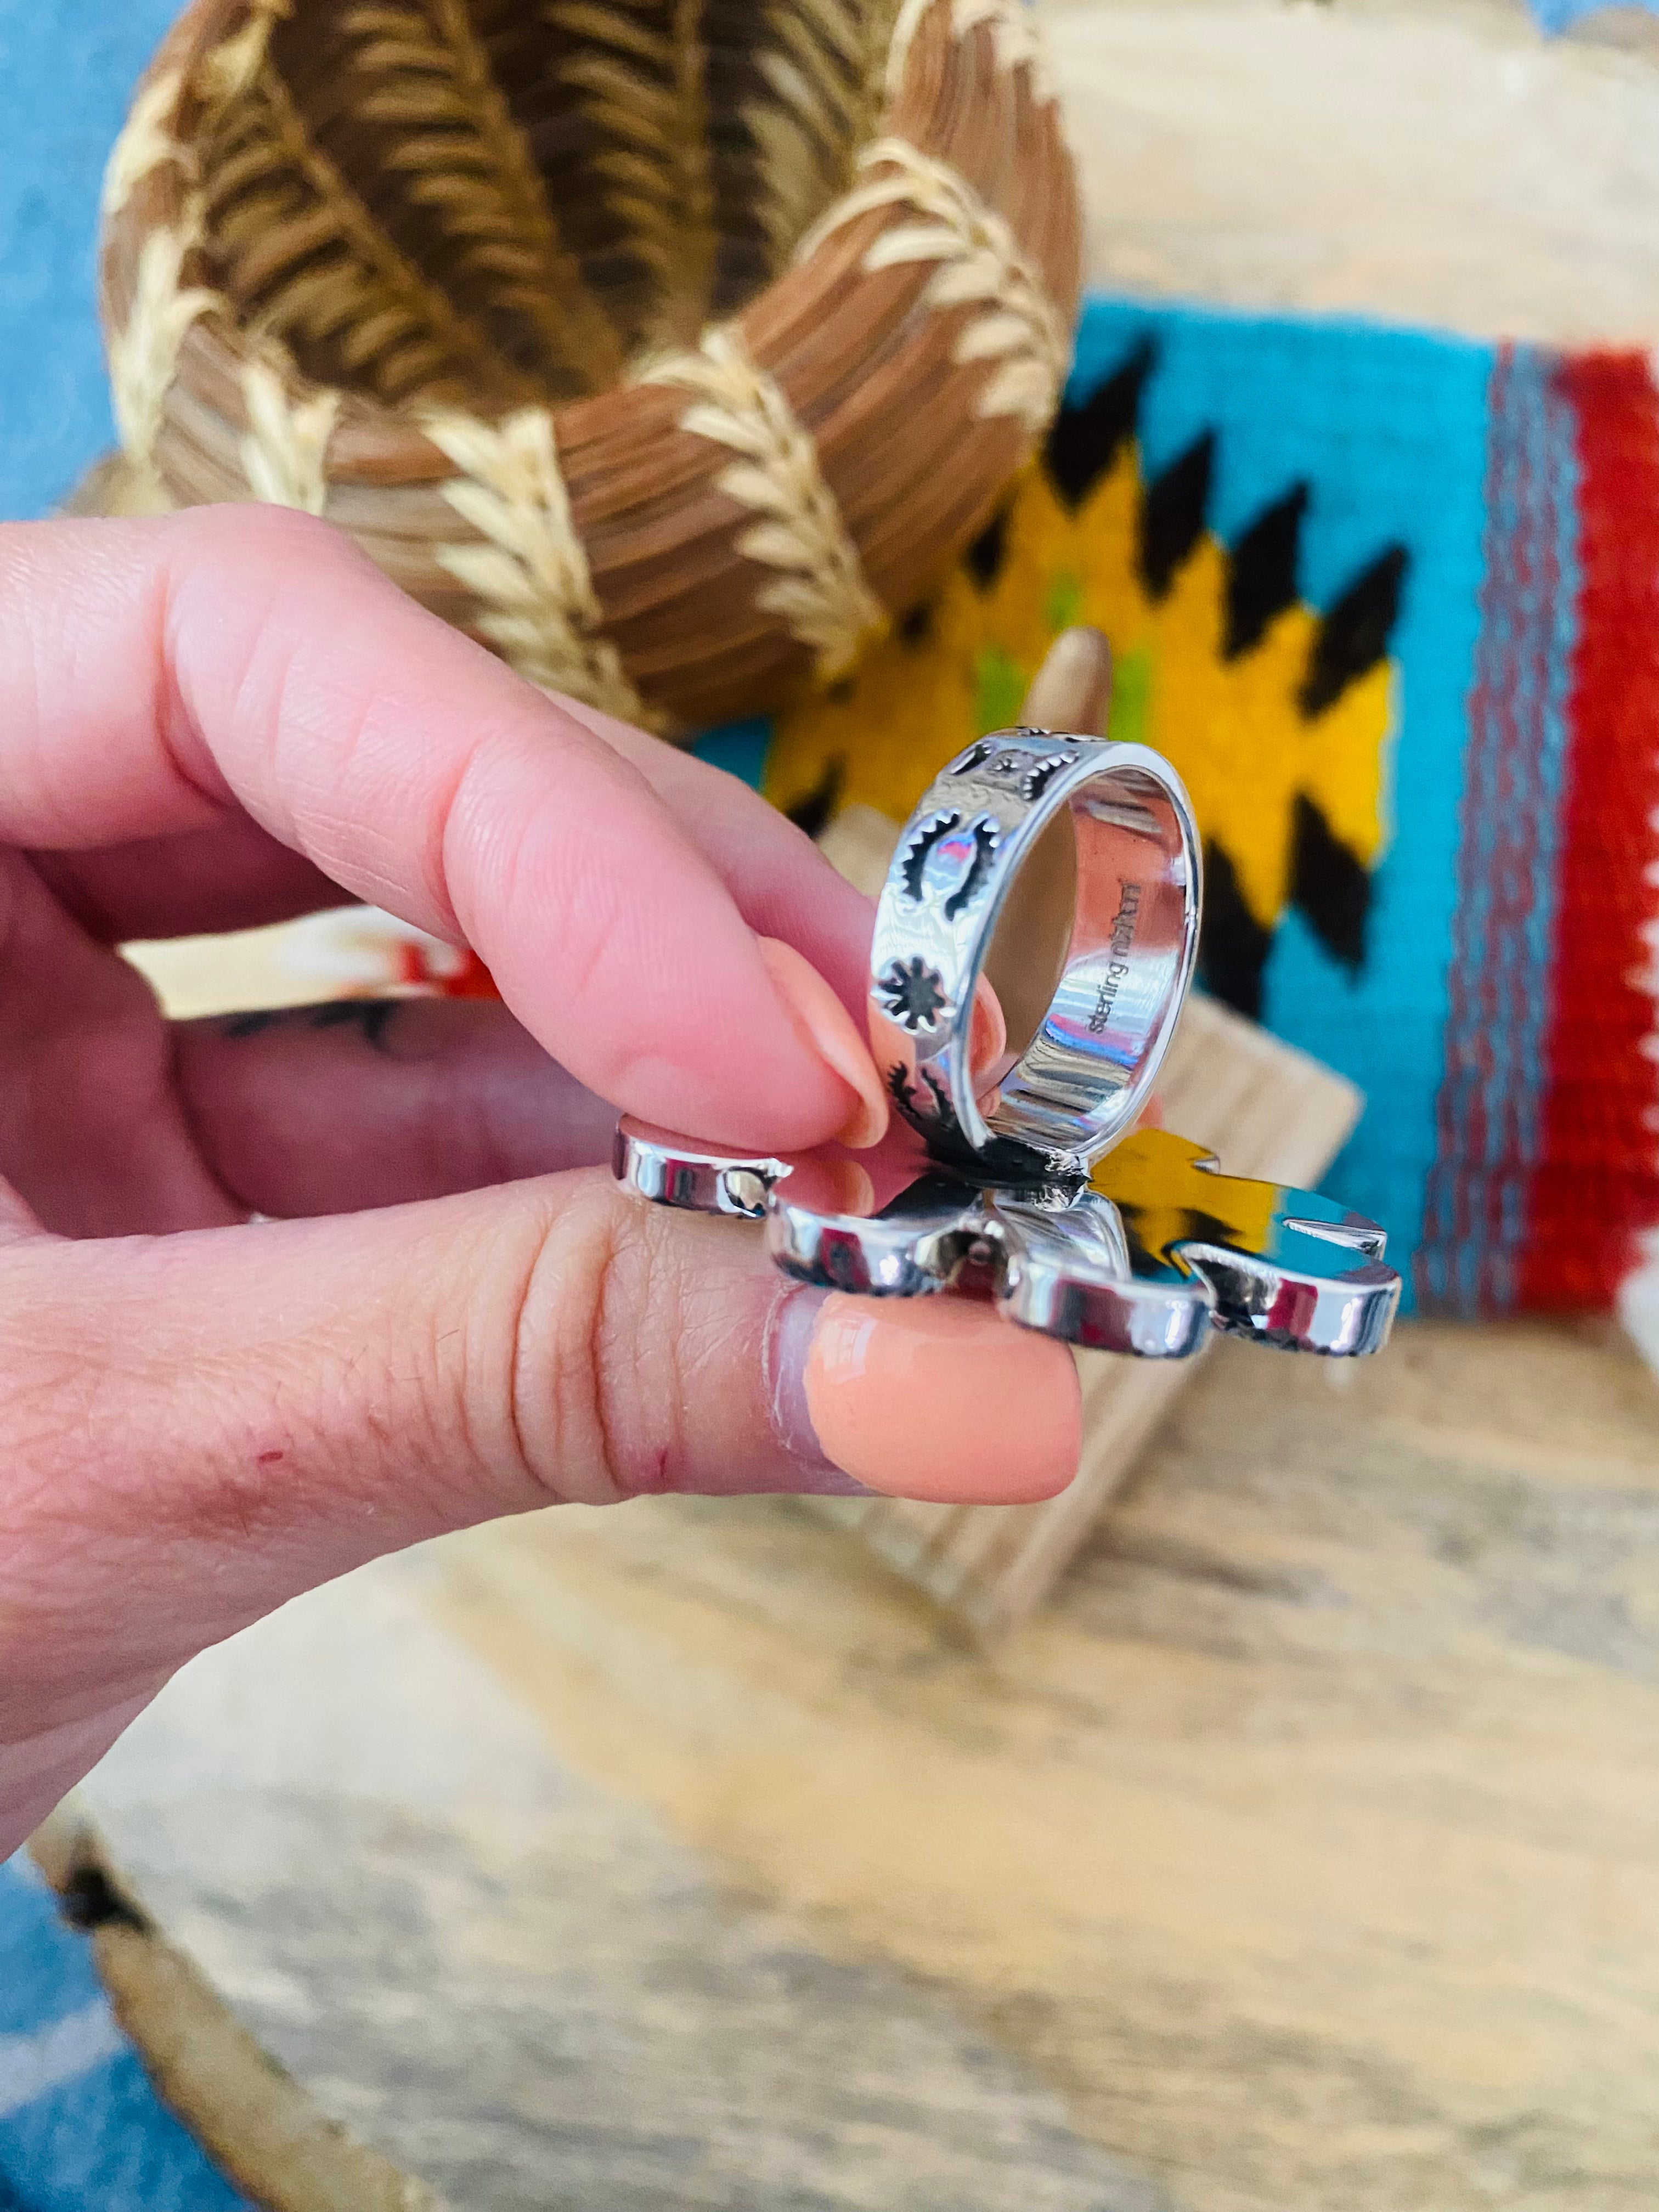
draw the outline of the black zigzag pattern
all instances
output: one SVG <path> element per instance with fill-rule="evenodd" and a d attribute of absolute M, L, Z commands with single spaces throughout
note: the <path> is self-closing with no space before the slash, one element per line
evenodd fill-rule
<path fill-rule="evenodd" d="M 1291 897 L 1333 957 L 1356 975 L 1363 966 L 1371 890 L 1370 875 L 1352 851 L 1334 835 L 1320 808 L 1303 793 L 1294 801 Z"/>
<path fill-rule="evenodd" d="M 1261 644 L 1274 621 L 1298 601 L 1301 533 L 1310 497 L 1308 484 L 1300 482 L 1285 496 L 1270 505 L 1243 531 L 1232 547 L 1229 566 L 1223 654 L 1229 662 L 1241 658 Z"/>
<path fill-rule="evenodd" d="M 1215 997 L 1250 1018 L 1260 1018 L 1262 1011 L 1263 976 L 1273 933 L 1256 921 L 1243 896 L 1233 863 L 1224 848 L 1212 840 L 1205 841 L 1205 902 L 1198 963 L 1199 981 Z"/>
<path fill-rule="evenodd" d="M 1137 435 L 1143 391 L 1155 363 L 1155 349 L 1146 339 L 1131 354 L 1126 362 L 1083 404 L 1061 408 L 1048 433 L 1043 450 L 1043 467 L 1058 497 L 1067 509 L 1075 513 L 1115 462 L 1123 447 Z"/>
<path fill-rule="evenodd" d="M 1215 453 L 1214 433 L 1203 433 L 1143 491 L 1137 538 L 1137 568 L 1144 589 L 1155 604 L 1167 597 L 1181 571 L 1197 548 L 1206 529 Z"/>
<path fill-rule="evenodd" d="M 1009 507 L 1006 505 L 999 508 L 986 526 L 970 544 L 963 556 L 963 565 L 981 592 L 988 592 L 994 585 L 1006 562 Z"/>
<path fill-rule="evenodd" d="M 1334 706 L 1348 689 L 1385 659 L 1397 619 L 1408 558 L 1405 548 L 1395 544 L 1356 577 L 1322 617 L 1297 701 L 1305 717 L 1314 720 Z"/>
<path fill-rule="evenodd" d="M 1409 562 L 1405 547 L 1389 545 L 1348 584 L 1320 619 L 1295 696 L 1304 720 L 1314 725 L 1387 657 L 1399 615 Z M 1240 661 L 1261 646 L 1278 619 L 1300 601 L 1303 532 L 1315 494 L 1299 480 L 1260 512 L 1228 547 L 1222 652 L 1228 662 Z M 1143 398 L 1157 365 L 1157 346 L 1149 337 L 1080 405 L 1062 409 L 1046 441 L 1042 462 L 1058 499 L 1076 512 L 1139 434 Z M 1291 901 L 1334 957 L 1356 974 L 1364 964 L 1372 879 L 1359 856 L 1337 836 L 1316 804 L 1298 793 L 1292 819 Z M 1215 433 L 1205 431 L 1142 489 L 1135 549 L 1139 582 L 1155 604 L 1166 599 L 1206 531 L 1218 455 Z M 1258 923 L 1243 899 L 1233 858 L 1212 840 L 1206 849 L 1206 910 L 1200 972 L 1208 989 L 1244 1013 L 1259 1017 L 1273 931 Z"/>
<path fill-rule="evenodd" d="M 846 776 L 846 763 L 842 757 L 830 759 L 817 786 L 787 808 L 787 817 L 798 827 L 816 840 L 836 816 Z"/>

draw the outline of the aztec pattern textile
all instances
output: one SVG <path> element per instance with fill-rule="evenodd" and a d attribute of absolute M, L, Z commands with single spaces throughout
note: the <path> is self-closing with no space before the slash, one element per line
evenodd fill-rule
<path fill-rule="evenodd" d="M 762 787 L 809 824 L 854 801 L 902 819 L 941 756 L 1012 717 L 1054 632 L 1078 619 L 1103 628 L 1118 659 L 1112 733 L 1156 745 L 1188 780 L 1206 843 L 1208 894 L 1200 976 L 1210 990 L 1354 1079 L 1370 1106 L 1331 1187 L 1391 1230 L 1424 1304 L 1464 1311 L 1610 1304 L 1659 1215 L 1659 1092 L 1652 973 L 1659 947 L 1659 408 L 1644 356 L 1559 356 L 1350 324 L 1249 319 L 1093 300 L 1085 315 L 1067 403 L 1043 453 L 965 559 L 846 682 L 780 716 L 763 751 Z"/>
<path fill-rule="evenodd" d="M 96 1973 L 85 1928 L 100 1908 L 96 1898 L 71 1899 L 68 1913 L 22 1855 L 0 1864 L 0 2212 L 237 2212 L 246 2203 L 214 2169 L 183 2126 L 159 2103 L 136 2051 L 118 2027 Z"/>

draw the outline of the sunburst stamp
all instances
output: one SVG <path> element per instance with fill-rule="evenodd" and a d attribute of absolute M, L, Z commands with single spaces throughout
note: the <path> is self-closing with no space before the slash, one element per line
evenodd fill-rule
<path fill-rule="evenodd" d="M 878 993 L 888 1016 L 912 1033 L 936 1029 L 941 1015 L 949 1004 L 941 974 L 917 955 L 907 961 L 894 960 L 878 981 Z"/>
<path fill-rule="evenodd" d="M 989 738 L 975 744 L 944 772 L 949 776 L 969 776 L 1012 788 L 1028 804 L 1036 803 L 1054 776 L 1074 763 L 1075 750 L 1057 750 L 1049 753 L 1035 755 L 1030 750 L 1008 746 L 1005 742 Z M 1021 730 L 1008 735 L 1040 738 L 1045 732 Z"/>

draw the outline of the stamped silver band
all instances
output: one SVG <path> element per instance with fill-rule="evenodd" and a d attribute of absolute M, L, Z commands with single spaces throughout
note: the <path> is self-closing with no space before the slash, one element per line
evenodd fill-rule
<path fill-rule="evenodd" d="M 882 892 L 872 957 L 870 1026 L 872 1048 L 896 1104 L 939 1158 L 1005 1174 L 1084 1170 L 1130 1127 L 1146 1099 L 1185 1000 L 1197 951 L 1202 864 L 1190 803 L 1180 780 L 1162 757 L 1141 746 L 1023 729 L 996 733 L 968 749 L 942 771 L 905 829 Z M 1017 1054 L 988 1111 L 976 1096 L 969 1047 L 975 991 L 987 971 L 1003 1004 Z"/>
<path fill-rule="evenodd" d="M 789 1171 L 789 1164 L 765 1155 L 744 1156 L 715 1152 L 673 1133 L 624 1116 L 618 1125 L 613 1145 L 613 1171 L 617 1180 L 653 1202 L 672 1208 L 757 1221 L 765 1218 L 771 1191 Z"/>
<path fill-rule="evenodd" d="M 1273 1348 L 1344 1358 L 1374 1352 L 1387 1341 L 1401 1291 L 1378 1225 L 1317 1194 L 1225 1176 L 1206 1149 L 1165 1128 L 1127 1133 L 1158 1072 L 1192 976 L 1200 915 L 1199 852 L 1186 793 L 1168 765 L 1144 748 L 1017 730 L 970 748 L 938 779 L 901 841 L 881 902 L 871 970 L 872 1036 L 896 1102 L 926 1139 L 926 1152 L 902 1133 L 857 1159 L 834 1145 L 790 1158 L 726 1152 L 624 1118 L 617 1133 L 617 1176 L 656 1204 L 762 1221 L 773 1262 L 796 1282 L 857 1296 L 902 1299 L 949 1293 L 992 1299 L 1006 1320 L 1068 1343 L 1143 1358 L 1187 1359 L 1218 1329 Z M 981 974 L 991 976 L 1013 1039 L 990 1085 L 970 1064 L 974 997 Z"/>

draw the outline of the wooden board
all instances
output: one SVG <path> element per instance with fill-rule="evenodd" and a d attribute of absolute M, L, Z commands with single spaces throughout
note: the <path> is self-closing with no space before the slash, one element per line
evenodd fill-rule
<path fill-rule="evenodd" d="M 1036 1611 L 1128 1477 L 1144 1446 L 1196 1376 L 1198 1364 L 1135 1361 L 1100 1353 L 1079 1353 L 1085 1441 L 1079 1476 L 1061 1497 L 1024 1507 L 943 1506 L 896 1499 L 817 1500 L 818 1510 L 856 1532 L 888 1562 L 981 1633 L 1002 1634 Z M 1160 1097 L 1167 1125 L 1212 1148 L 1228 1171 L 1304 1186 L 1316 1185 L 1357 1121 L 1360 1100 L 1353 1085 L 1211 1000 L 1190 1002 L 1160 1082 Z"/>
<path fill-rule="evenodd" d="M 1276 0 L 1049 0 L 1048 33 L 1085 187 L 1087 281 L 1105 289 L 1261 310 L 1359 313 L 1396 324 L 1547 343 L 1659 341 L 1659 22 L 1632 8 L 1590 19 L 1569 40 L 1546 40 L 1519 0 L 1334 0 L 1315 6 Z"/>
<path fill-rule="evenodd" d="M 1031 1507 L 947 1506 L 886 1498 L 816 1500 L 818 1510 L 858 1534 L 882 1559 L 981 1634 L 1003 1634 L 1036 1610 L 1132 1471 L 1139 1453 L 1196 1373 L 1196 1363 L 1164 1364 L 1080 1352 L 1085 1445 L 1078 1478 L 1060 1497 Z M 1165 1125 L 1212 1148 L 1226 1171 L 1302 1186 L 1316 1185 L 1357 1122 L 1362 1101 L 1353 1085 L 1212 1001 L 1194 997 L 1188 1004 L 1159 1082 L 1160 1107 Z M 878 891 L 898 831 L 868 807 L 850 807 L 827 828 L 820 844 L 842 873 L 872 896 Z"/>
<path fill-rule="evenodd" d="M 1384 1359 L 1346 1369 L 1222 1345 L 1039 1620 L 988 1653 L 799 1506 L 659 1500 L 499 1526 L 348 1579 L 191 1667 L 95 1777 L 88 1796 L 161 1921 L 327 2112 L 460 2205 L 586 2211 L 1145 2212 L 1648 2212 L 1659 2163 L 1659 1390 L 1610 1330 L 1411 1326 Z"/>

